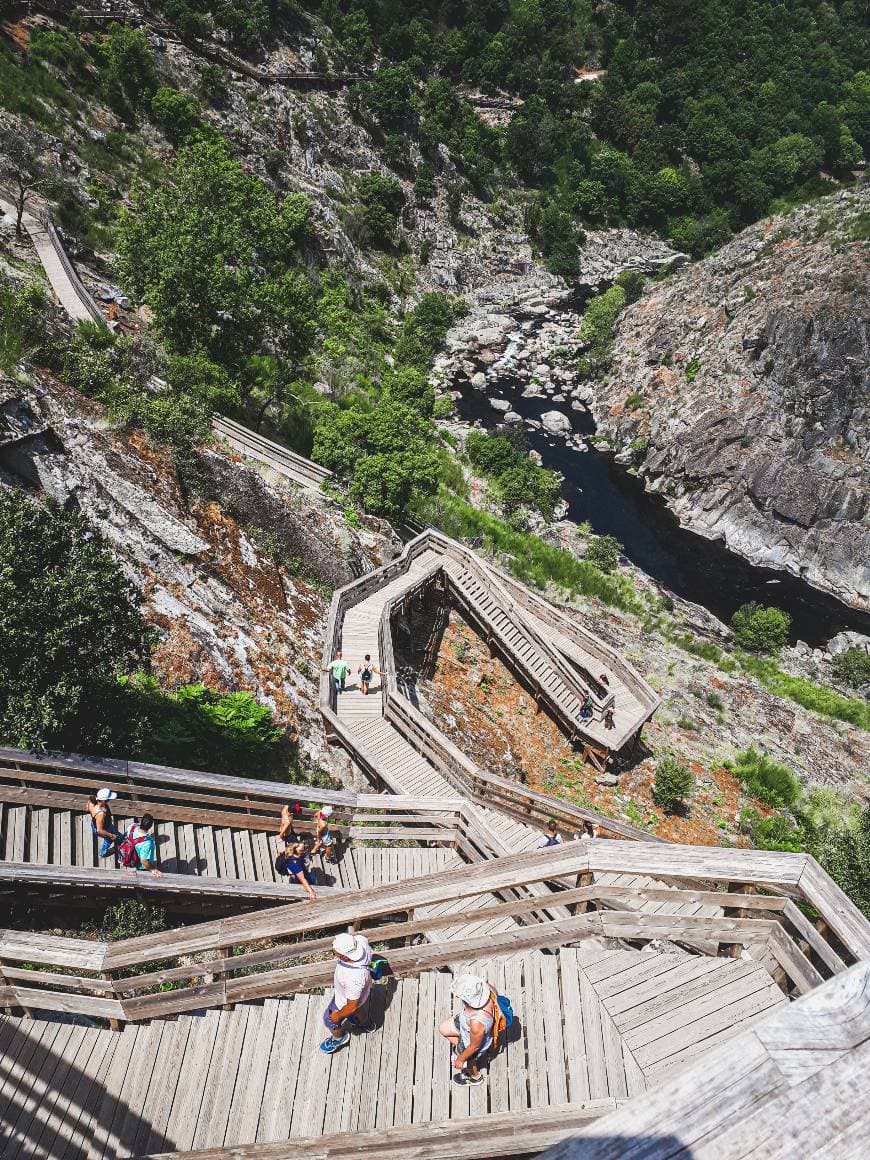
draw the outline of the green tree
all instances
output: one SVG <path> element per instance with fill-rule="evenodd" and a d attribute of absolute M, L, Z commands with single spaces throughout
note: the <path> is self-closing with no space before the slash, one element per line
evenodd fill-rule
<path fill-rule="evenodd" d="M 170 141 L 177 146 L 184 143 L 203 127 L 196 103 L 184 94 L 170 87 L 161 87 L 151 96 L 150 107 L 152 119 L 161 127 Z"/>
<path fill-rule="evenodd" d="M 308 351 L 314 328 L 313 295 L 307 278 L 294 267 L 299 265 L 298 245 L 310 229 L 310 204 L 302 195 L 293 195 L 281 203 L 263 182 L 246 174 L 220 139 L 200 139 L 180 150 L 165 183 L 153 188 L 141 186 L 134 193 L 132 211 L 122 212 L 119 241 L 122 270 L 132 292 L 152 308 L 156 329 L 172 350 L 183 355 L 202 350 L 214 361 L 237 367 L 266 344 L 283 359 L 298 360 Z"/>
<path fill-rule="evenodd" d="M 853 646 L 836 655 L 834 658 L 832 667 L 834 676 L 838 680 L 858 688 L 870 682 L 870 652 L 861 647 Z"/>
<path fill-rule="evenodd" d="M 357 183 L 359 202 L 358 219 L 364 239 L 373 245 L 382 248 L 388 248 L 395 245 L 399 218 L 405 203 L 405 198 L 401 185 L 391 177 L 375 172 L 364 176 Z"/>
<path fill-rule="evenodd" d="M 156 87 L 156 74 L 153 57 L 145 34 L 140 30 L 122 23 L 113 23 L 104 37 L 98 42 L 97 49 L 102 84 L 108 100 L 116 106 L 123 106 L 125 100 L 135 105 L 150 95 Z"/>
<path fill-rule="evenodd" d="M 653 792 L 653 800 L 669 813 L 678 812 L 684 805 L 685 799 L 695 791 L 696 779 L 688 766 L 673 756 L 666 756 L 658 761 L 656 765 Z"/>
<path fill-rule="evenodd" d="M 394 521 L 402 519 L 413 496 L 423 497 L 434 493 L 438 485 L 439 463 L 432 442 L 431 423 L 414 407 L 394 399 L 387 393 L 374 411 L 366 412 L 356 408 L 340 411 L 335 407 L 330 408 L 315 429 L 313 457 L 350 483 L 350 498 L 368 511 Z"/>
<path fill-rule="evenodd" d="M 616 568 L 623 550 L 623 546 L 616 537 L 608 534 L 594 536 L 588 544 L 585 559 L 597 567 L 603 572 L 612 573 Z"/>
<path fill-rule="evenodd" d="M 791 626 L 791 617 L 787 612 L 773 607 L 766 607 L 754 601 L 740 606 L 731 617 L 730 624 L 736 642 L 742 647 L 758 652 L 776 652 L 787 643 Z"/>
<path fill-rule="evenodd" d="M 118 684 L 118 678 L 143 664 L 149 653 L 149 637 L 140 614 L 140 594 L 125 577 L 101 534 L 78 512 L 32 501 L 19 490 L 0 487 L 0 690 L 0 736 L 6 744 L 25 747 L 50 746 L 88 752 L 125 749 L 134 728 L 130 700 Z"/>

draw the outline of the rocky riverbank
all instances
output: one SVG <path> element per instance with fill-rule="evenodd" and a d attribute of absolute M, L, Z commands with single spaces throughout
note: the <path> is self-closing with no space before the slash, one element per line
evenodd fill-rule
<path fill-rule="evenodd" d="M 870 361 L 870 268 L 867 237 L 870 189 L 866 184 L 748 228 L 715 255 L 652 287 L 619 319 L 610 374 L 595 388 L 593 408 L 599 429 L 611 437 L 623 460 L 639 464 L 648 489 L 661 494 L 683 524 L 706 537 L 719 539 L 754 563 L 788 571 L 858 609 L 870 610 L 870 416 L 866 371 Z"/>

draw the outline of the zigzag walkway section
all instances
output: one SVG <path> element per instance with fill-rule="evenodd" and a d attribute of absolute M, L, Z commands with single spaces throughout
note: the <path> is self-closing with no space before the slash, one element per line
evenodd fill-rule
<path fill-rule="evenodd" d="M 644 832 L 541 795 L 476 769 L 402 694 L 396 681 L 391 634 L 392 614 L 425 588 L 448 577 L 479 622 L 483 621 L 513 664 L 577 733 L 603 729 L 603 724 L 581 718 L 579 700 L 567 684 L 586 680 L 591 686 L 590 672 L 608 674 L 608 686 L 593 682 L 624 716 L 617 737 L 624 740 L 638 732 L 659 701 L 643 679 L 609 648 L 586 632 L 580 637 L 586 648 L 556 630 L 555 625 L 533 617 L 530 608 L 538 606 L 530 592 L 524 608 L 474 554 L 431 529 L 409 543 L 400 559 L 336 592 L 326 636 L 325 664 L 339 645 L 354 674 L 366 653 L 380 658 L 387 675 L 364 696 L 352 676 L 345 692 L 337 695 L 327 679 L 321 683 L 321 709 L 328 724 L 358 763 L 378 782 L 394 792 L 445 798 L 469 797 L 475 804 L 477 818 L 496 855 L 534 849 L 548 815 L 558 819 L 570 832 L 593 820 L 606 833 L 625 838 L 649 840 Z M 716 909 L 704 904 L 671 903 L 626 895 L 623 905 L 654 913 L 714 914 Z M 642 876 L 603 876 L 603 882 L 642 889 L 662 885 Z M 567 678 L 552 656 L 556 646 L 579 667 Z M 531 824 L 518 820 L 525 810 Z"/>
<path fill-rule="evenodd" d="M 453 1009 L 450 974 L 428 972 L 375 989 L 372 1014 L 376 1030 L 353 1038 L 348 1050 L 329 1058 L 316 1051 L 325 997 L 309 994 L 127 1027 L 122 1033 L 46 1021 L 0 1020 L 3 1057 L 0 1098 L 6 1109 L 2 1158 L 124 1157 L 257 1142 L 288 1142 L 288 1155 L 297 1155 L 296 1138 L 468 1118 L 489 1113 L 539 1111 L 572 1103 L 598 1115 L 657 1083 L 709 1047 L 739 1033 L 740 1028 L 787 1001 L 762 968 L 730 961 L 587 948 L 546 955 L 537 952 L 473 964 L 503 992 L 515 997 L 517 1021 L 504 1050 L 493 1061 L 485 1085 L 472 1089 L 452 1085 L 448 1050 L 436 1027 Z M 186 1060 L 182 1068 L 160 1066 L 160 1060 Z M 563 1021 L 565 1009 L 577 1017 Z"/>

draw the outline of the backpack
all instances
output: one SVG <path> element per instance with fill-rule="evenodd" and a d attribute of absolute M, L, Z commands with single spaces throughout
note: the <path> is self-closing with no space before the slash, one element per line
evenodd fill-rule
<path fill-rule="evenodd" d="M 288 876 L 287 864 L 290 857 L 285 853 L 281 852 L 274 858 L 274 868 L 277 874 L 281 876 Z"/>
<path fill-rule="evenodd" d="M 511 1026 L 514 1019 L 514 1015 L 511 1003 L 508 997 L 492 992 L 493 1001 L 493 1020 L 492 1035 L 493 1039 L 492 1048 L 493 1053 L 498 1050 L 500 1038 Z"/>
<path fill-rule="evenodd" d="M 132 825 L 129 831 L 118 844 L 116 850 L 119 864 L 126 868 L 137 868 L 139 864 L 139 859 L 136 847 L 148 837 L 148 833 L 144 833 L 139 837 L 134 839 L 132 835 L 134 827 Z"/>
<path fill-rule="evenodd" d="M 371 977 L 374 982 L 378 982 L 393 975 L 393 971 L 387 959 L 379 954 L 372 957 L 369 966 L 369 972 Z"/>

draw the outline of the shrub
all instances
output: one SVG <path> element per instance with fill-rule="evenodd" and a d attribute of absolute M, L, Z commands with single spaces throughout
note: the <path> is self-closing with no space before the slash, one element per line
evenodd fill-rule
<path fill-rule="evenodd" d="M 168 87 L 160 87 L 153 95 L 150 102 L 151 116 L 155 123 L 160 126 L 171 143 L 177 146 L 184 143 L 203 127 L 196 103 L 179 91 Z"/>
<path fill-rule="evenodd" d="M 697 376 L 701 368 L 701 360 L 697 358 L 693 358 L 686 364 L 685 371 L 685 376 L 688 382 L 693 382 Z"/>
<path fill-rule="evenodd" d="M 378 173 L 372 173 L 360 178 L 357 187 L 359 202 L 358 219 L 365 237 L 372 245 L 382 248 L 388 248 L 394 245 L 400 215 L 405 203 L 405 198 L 401 185 L 393 179 Z"/>
<path fill-rule="evenodd" d="M 604 368 L 608 362 L 617 318 L 626 305 L 626 291 L 621 285 L 614 285 L 602 294 L 592 299 L 586 308 L 579 331 L 579 338 L 587 347 L 586 353 L 578 364 L 582 373 L 590 377 Z"/>
<path fill-rule="evenodd" d="M 103 938 L 109 941 L 117 941 L 165 931 L 168 927 L 166 912 L 162 907 L 155 906 L 147 902 L 134 899 L 128 899 L 110 906 L 106 911 L 101 922 L 100 931 Z"/>
<path fill-rule="evenodd" d="M 279 772 L 281 754 L 279 744 L 283 735 L 281 728 L 275 725 L 270 708 L 257 702 L 249 692 L 224 693 L 198 684 L 180 687 L 175 693 L 164 693 L 153 679 L 140 674 L 126 683 L 139 699 L 148 721 L 147 738 L 138 749 L 140 759 L 160 764 L 244 776 L 260 777 Z"/>
<path fill-rule="evenodd" d="M 740 606 L 731 617 L 730 624 L 736 641 L 743 647 L 756 652 L 776 652 L 786 644 L 791 626 L 791 616 L 786 612 L 774 607 L 766 607 L 754 601 Z"/>
<path fill-rule="evenodd" d="M 788 766 L 773 760 L 766 754 L 751 747 L 737 756 L 733 765 L 733 771 L 749 793 L 766 804 L 775 807 L 791 806 L 801 797 L 801 785 L 794 773 Z"/>
<path fill-rule="evenodd" d="M 613 535 L 596 535 L 591 539 L 586 552 L 586 560 L 591 563 L 605 573 L 612 573 L 616 568 L 624 546 Z"/>
<path fill-rule="evenodd" d="M 834 657 L 832 670 L 836 679 L 858 688 L 870 682 L 870 653 L 861 647 L 851 647 Z"/>
<path fill-rule="evenodd" d="M 653 794 L 654 801 L 668 813 L 674 813 L 682 808 L 686 799 L 695 791 L 696 778 L 686 764 L 671 756 L 667 756 L 657 761 Z"/>

